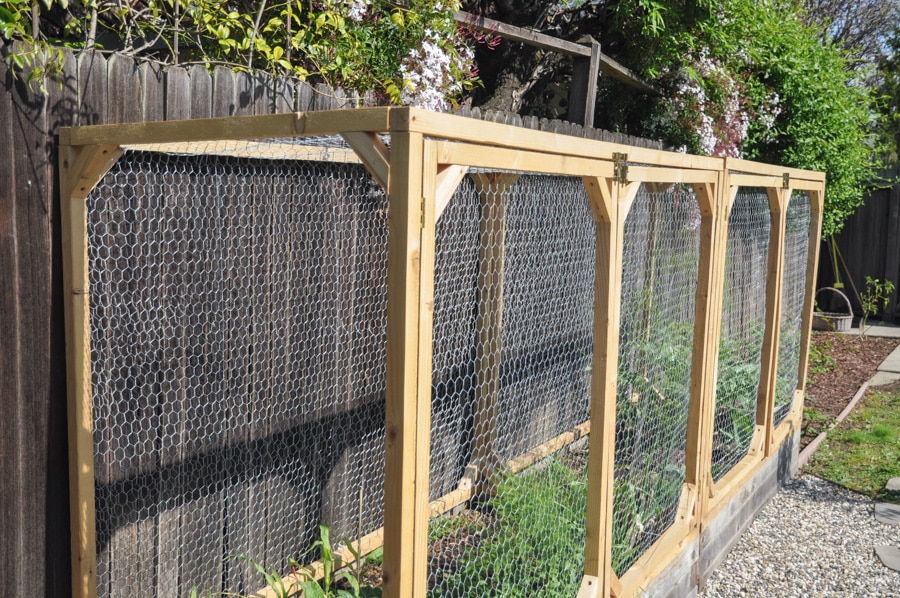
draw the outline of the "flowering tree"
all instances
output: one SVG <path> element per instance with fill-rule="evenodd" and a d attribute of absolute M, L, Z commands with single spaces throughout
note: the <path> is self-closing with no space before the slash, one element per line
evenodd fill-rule
<path fill-rule="evenodd" d="M 874 93 L 866 87 L 867 71 L 858 69 L 846 51 L 822 39 L 820 30 L 805 23 L 802 9 L 796 4 L 772 0 L 718 0 L 705 12 L 678 21 L 654 34 L 642 18 L 629 26 L 652 36 L 657 50 L 648 55 L 644 44 L 632 44 L 624 54 L 648 76 L 657 76 L 657 84 L 666 91 L 663 97 L 643 104 L 643 110 L 623 114 L 620 123 L 635 133 L 660 137 L 685 150 L 712 155 L 741 157 L 826 172 L 828 179 L 823 227 L 825 235 L 835 232 L 862 201 L 866 185 L 871 183 L 879 166 L 871 128 L 877 115 Z"/>

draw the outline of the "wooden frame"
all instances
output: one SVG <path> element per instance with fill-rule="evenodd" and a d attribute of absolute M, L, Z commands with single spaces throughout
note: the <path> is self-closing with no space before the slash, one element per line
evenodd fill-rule
<path fill-rule="evenodd" d="M 638 148 L 523 129 L 408 108 L 370 109 L 68 128 L 60 132 L 61 197 L 63 224 L 73 543 L 73 596 L 83 598 L 96 595 L 93 449 L 86 197 L 125 149 L 180 149 L 190 152 L 215 152 L 216 144 L 258 144 L 275 137 L 281 151 L 309 157 L 302 140 L 293 145 L 290 138 L 339 134 L 351 148 L 336 151 L 329 160 L 362 162 L 388 194 L 389 207 L 385 481 L 384 527 L 360 539 L 365 551 L 384 545 L 384 593 L 385 597 L 425 596 L 428 576 L 426 561 L 428 520 L 469 500 L 476 492 L 490 492 L 492 471 L 500 468 L 515 472 L 536 464 L 552 452 L 587 435 L 590 443 L 585 567 L 579 597 L 634 596 L 672 562 L 798 426 L 804 386 L 825 182 L 823 174 L 732 159 L 710 158 Z M 471 176 L 493 218 L 482 229 L 481 277 L 496 295 L 481 305 L 483 355 L 479 400 L 486 417 L 494 412 L 495 382 L 503 315 L 504 195 L 522 171 L 581 178 L 597 225 L 590 420 L 503 464 L 492 461 L 490 416 L 474 423 L 484 444 L 474 447 L 474 462 L 456 489 L 429 502 L 433 314 L 436 225 L 464 177 Z M 612 570 L 612 509 L 622 254 L 625 219 L 640 185 L 692 185 L 701 206 L 701 248 L 696 305 L 685 480 L 675 524 L 619 579 Z M 738 186 L 760 186 L 768 189 L 773 223 L 768 275 L 767 324 L 755 443 L 752 452 L 715 485 L 710 472 L 716 375 L 729 210 Z M 810 196 L 811 219 L 798 386 L 791 412 L 777 429 L 772 420 L 780 318 L 786 203 L 795 189 Z M 347 551 L 339 555 L 343 564 L 353 561 Z M 389 148 L 380 135 L 391 135 Z"/>
<path fill-rule="evenodd" d="M 763 350 L 761 379 L 757 401 L 757 424 L 748 454 L 716 483 L 710 482 L 708 502 L 701 523 L 702 529 L 709 523 L 759 469 L 766 460 L 774 455 L 790 434 L 800 426 L 810 339 L 814 289 L 821 232 L 825 179 L 823 174 L 761 164 L 730 158 L 725 160 L 726 180 L 725 219 L 721 242 L 721 257 L 723 270 L 727 235 L 727 219 L 738 187 L 764 187 L 768 192 L 771 221 L 770 243 L 768 260 L 766 322 Z M 787 206 L 793 191 L 805 191 L 809 197 L 811 216 L 807 264 L 806 293 L 801 326 L 800 368 L 797 389 L 790 412 L 776 429 L 773 421 L 781 313 L 785 226 Z"/>

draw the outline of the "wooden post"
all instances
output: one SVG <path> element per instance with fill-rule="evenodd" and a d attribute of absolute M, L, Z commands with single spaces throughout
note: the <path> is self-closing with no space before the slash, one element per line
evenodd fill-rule
<path fill-rule="evenodd" d="M 433 203 L 426 201 L 423 187 L 424 141 L 422 134 L 395 130 L 403 126 L 404 122 L 392 122 L 392 135 L 389 204 L 387 349 L 385 486 L 384 521 L 384 597 L 389 598 L 405 598 L 425 595 L 427 580 L 427 532 L 428 520 L 431 363 L 431 311 L 433 307 L 434 223 Z M 433 187 L 433 177 L 429 176 L 429 183 Z M 434 170 L 434 163 L 426 167 Z"/>
<path fill-rule="evenodd" d="M 821 243 L 820 241 L 822 225 L 824 194 L 824 189 L 807 192 L 809 198 L 811 219 L 809 233 L 807 268 L 805 295 L 802 314 L 801 337 L 798 382 L 797 389 L 802 396 L 805 390 L 808 367 L 808 361 L 811 333 L 812 314 L 814 307 L 814 296 L 817 277 L 817 270 Z"/>
<path fill-rule="evenodd" d="M 64 300 L 66 343 L 70 483 L 70 504 L 72 555 L 72 594 L 74 598 L 93 598 L 97 592 L 97 571 L 93 438 L 87 220 L 86 197 L 122 153 L 114 146 L 91 146 L 78 148 L 62 145 L 59 150 L 64 283 Z"/>
<path fill-rule="evenodd" d="M 476 174 L 472 176 L 481 199 L 482 212 L 479 255 L 478 342 L 476 350 L 476 398 L 472 446 L 473 464 L 477 466 L 479 481 L 490 485 L 490 478 L 503 467 L 504 460 L 496 454 L 494 445 L 497 433 L 497 405 L 501 368 L 504 260 L 505 242 L 505 210 L 508 191 L 518 178 L 516 174 Z"/>
<path fill-rule="evenodd" d="M 699 522 L 707 509 L 712 481 L 711 471 L 717 365 L 722 314 L 722 300 L 728 227 L 728 199 L 720 180 L 718 185 L 694 185 L 701 212 L 700 256 L 696 302 L 687 440 L 685 482 L 696 489 L 697 496 L 695 524 Z"/>
<path fill-rule="evenodd" d="M 590 38 L 590 57 L 574 57 L 573 71 L 568 100 L 568 121 L 588 127 L 593 127 L 597 88 L 597 78 L 599 73 L 601 52 L 599 43 Z"/>
<path fill-rule="evenodd" d="M 612 566 L 613 487 L 621 290 L 624 226 L 628 209 L 640 186 L 635 183 L 625 186 L 613 183 L 611 179 L 584 177 L 584 182 L 597 226 L 595 284 L 594 329 L 591 405 L 591 433 L 589 443 L 587 517 L 584 576 L 578 594 L 578 598 L 611 597 L 615 577 Z"/>
<path fill-rule="evenodd" d="M 787 189 L 767 188 L 771 215 L 770 239 L 767 272 L 766 326 L 761 358 L 761 379 L 758 396 L 756 424 L 765 428 L 764 455 L 768 458 L 772 451 L 772 445 L 774 438 L 774 410 L 778 352 L 780 332 L 786 216 L 786 206 L 791 192 Z"/>

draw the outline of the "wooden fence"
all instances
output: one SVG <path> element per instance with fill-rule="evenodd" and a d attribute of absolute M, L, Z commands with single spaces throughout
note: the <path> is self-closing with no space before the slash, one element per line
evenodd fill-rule
<path fill-rule="evenodd" d="M 96 594 L 95 461 L 96 441 L 93 428 L 92 344 L 97 323 L 90 311 L 89 209 L 85 199 L 116 163 L 123 148 L 160 152 L 251 156 L 260 149 L 245 140 L 325 137 L 344 140 L 356 154 L 341 153 L 342 161 L 361 162 L 386 192 L 385 421 L 383 526 L 357 539 L 365 551 L 384 544 L 384 596 L 422 596 L 455 575 L 457 564 L 444 571 L 429 560 L 429 526 L 450 509 L 504 494 L 506 476 L 544 461 L 585 434 L 589 436 L 581 568 L 575 588 L 583 596 L 635 596 L 648 586 L 788 443 L 800 424 L 824 189 L 824 174 L 732 159 L 706 158 L 570 137 L 405 108 L 356 110 L 65 129 L 61 136 L 62 205 L 72 477 L 74 594 L 88 597 Z M 513 289 L 528 277 L 511 269 L 517 253 L 536 233 L 517 235 L 514 210 L 526 200 L 534 211 L 568 196 L 583 198 L 548 216 L 560 230 L 583 216 L 588 223 L 585 250 L 571 254 L 545 253 L 532 244 L 529 260 L 543 260 L 546 274 L 572 267 L 572 256 L 591 258 L 565 280 L 577 286 L 589 271 L 588 285 L 572 314 L 588 314 L 588 353 L 580 356 L 576 332 L 564 336 L 571 374 L 554 390 L 568 403 L 579 399 L 574 374 L 590 378 L 583 392 L 588 420 L 542 430 L 522 446 L 515 437 L 528 421 L 504 425 L 511 410 L 541 408 L 502 402 L 510 368 L 523 357 L 508 350 L 509 336 L 532 339 L 526 373 L 538 367 L 534 353 L 558 332 L 560 321 L 542 319 L 548 303 L 557 299 L 552 290 L 531 289 L 533 305 L 524 307 Z M 433 451 L 437 400 L 433 368 L 445 346 L 434 331 L 447 303 L 478 311 L 473 354 L 463 354 L 462 367 L 474 367 L 471 431 L 462 433 L 469 460 L 450 491 L 437 498 L 430 478 L 443 451 Z M 718 378 L 724 306 L 745 300 L 727 293 L 727 266 L 737 248 L 757 245 L 765 238 L 766 271 L 753 270 L 765 289 L 758 333 L 759 353 L 743 357 L 754 369 L 723 424 L 720 408 L 728 394 Z M 446 254 L 447 231 L 438 229 L 466 201 L 479 208 L 480 229 L 473 231 L 477 286 L 475 303 L 440 296 L 439 256 Z M 632 479 L 636 486 L 652 484 L 651 493 L 675 490 L 659 518 L 634 522 L 615 487 L 636 453 L 651 473 Z M 626 425 L 632 411 L 663 406 L 675 408 L 672 445 L 636 444 L 640 429 Z M 766 234 L 736 239 L 734 220 L 742 196 L 759 197 Z M 733 437 L 745 434 L 741 454 L 714 476 L 713 465 L 724 441 L 714 434 L 724 426 Z M 644 271 L 637 279 L 623 267 L 628 236 L 653 249 L 638 254 Z M 622 525 L 629 542 L 653 526 L 655 533 L 630 557 L 622 557 Z M 280 143 L 284 158 L 309 156 L 316 148 L 301 141 L 296 145 Z M 673 250 L 666 256 L 655 249 L 665 221 L 671 223 Z M 633 228 L 639 204 L 649 224 Z M 337 145 L 318 159 L 335 161 Z M 143 194 L 141 183 L 131 185 L 136 198 Z M 665 328 L 639 327 L 652 320 Z M 521 320 L 506 320 L 518 308 Z M 541 568 L 541 560 L 522 566 Z M 670 281 L 677 274 L 686 285 Z"/>
<path fill-rule="evenodd" d="M 265 74 L 234 73 L 221 67 L 211 73 L 203 66 L 167 67 L 99 53 L 73 53 L 66 49 L 60 81 L 48 81 L 46 96 L 27 85 L 27 73 L 14 73 L 0 60 L 0 129 L 8 134 L 0 151 L 0 269 L 5 285 L 0 297 L 0 412 L 4 419 L 0 439 L 0 585 L 15 595 L 69 596 L 71 591 L 69 536 L 68 465 L 61 237 L 59 204 L 57 132 L 63 126 L 247 115 L 340 108 L 371 104 L 372 99 L 287 80 L 275 80 Z M 564 123 L 465 109 L 467 115 L 531 128 L 661 149 L 660 144 Z M 13 48 L 0 46 L 4 57 Z"/>
<path fill-rule="evenodd" d="M 840 279 L 845 285 L 843 291 L 850 300 L 857 315 L 861 315 L 862 310 L 854 288 L 861 293 L 865 290 L 865 277 L 870 277 L 900 283 L 900 183 L 893 186 L 869 191 L 863 205 L 848 219 L 840 233 L 834 236 L 839 252 L 833 254 L 827 241 L 823 246 L 819 269 L 819 288 L 833 286 L 838 279 L 835 275 L 835 265 L 840 273 Z M 897 299 L 899 293 L 895 290 L 887 307 L 880 316 L 887 322 L 900 322 L 900 310 Z M 896 179 L 900 174 L 900 168 L 885 173 L 887 180 Z M 835 301 L 832 307 L 836 310 L 846 310 L 844 303 Z M 827 292 L 822 294 L 821 301 L 829 301 Z"/>

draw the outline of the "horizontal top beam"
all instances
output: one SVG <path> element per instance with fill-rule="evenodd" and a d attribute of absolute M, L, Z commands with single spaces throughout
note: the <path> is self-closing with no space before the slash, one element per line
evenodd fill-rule
<path fill-rule="evenodd" d="M 60 145 L 65 146 L 110 146 L 127 147 L 151 144 L 183 144 L 183 152 L 207 153 L 204 145 L 214 141 L 235 140 L 283 139 L 294 137 L 335 135 L 354 131 L 378 133 L 416 132 L 435 138 L 473 143 L 485 146 L 500 147 L 599 160 L 613 160 L 613 153 L 624 153 L 632 166 L 660 166 L 685 169 L 718 171 L 724 168 L 733 172 L 781 177 L 786 172 L 790 178 L 825 183 L 824 173 L 729 158 L 715 158 L 629 146 L 491 122 L 408 107 L 379 107 L 372 108 L 185 120 L 65 127 L 60 129 Z"/>
<path fill-rule="evenodd" d="M 165 121 L 157 121 L 72 127 L 61 127 L 59 134 L 60 144 L 68 146 L 103 145 L 117 145 L 122 146 L 144 144 L 200 142 L 212 141 L 287 138 L 302 136 L 317 136 L 334 135 L 349 131 L 372 132 L 388 132 L 390 108 L 380 108 L 354 109 L 208 118 Z"/>
<path fill-rule="evenodd" d="M 725 170 L 735 173 L 781 177 L 785 174 L 789 175 L 791 179 L 799 179 L 824 183 L 826 179 L 825 172 L 808 170 L 768 164 L 736 158 L 725 158 Z"/>
<path fill-rule="evenodd" d="M 510 25 L 481 16 L 476 16 L 463 11 L 457 11 L 455 18 L 457 22 L 469 25 L 482 32 L 495 34 L 505 39 L 572 56 L 591 58 L 591 47 L 579 44 L 530 30 Z M 659 91 L 651 85 L 644 81 L 629 69 L 601 52 L 600 57 L 599 70 L 604 73 L 630 86 L 652 95 L 661 95 Z"/>

